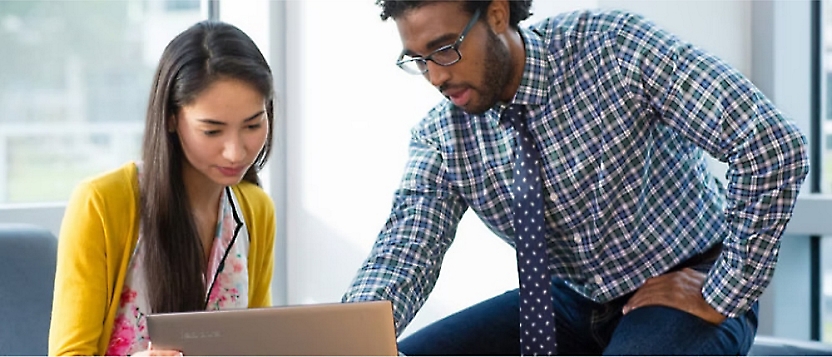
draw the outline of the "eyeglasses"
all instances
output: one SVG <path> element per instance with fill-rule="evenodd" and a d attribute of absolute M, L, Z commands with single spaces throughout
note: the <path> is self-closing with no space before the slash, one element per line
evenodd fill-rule
<path fill-rule="evenodd" d="M 480 12 L 478 8 L 471 19 L 463 30 L 455 43 L 441 47 L 424 57 L 412 57 L 403 53 L 400 56 L 396 64 L 398 67 L 411 74 L 418 75 L 428 72 L 427 61 L 431 61 L 441 66 L 449 66 L 460 61 L 462 57 L 459 48 L 466 35 L 479 18 Z"/>

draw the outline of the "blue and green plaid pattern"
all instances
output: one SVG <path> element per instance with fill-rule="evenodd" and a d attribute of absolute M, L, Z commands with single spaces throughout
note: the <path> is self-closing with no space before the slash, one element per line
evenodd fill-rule
<path fill-rule="evenodd" d="M 805 138 L 751 82 L 721 60 L 669 34 L 639 16 L 626 13 L 582 11 L 560 15 L 521 31 L 527 53 L 523 80 L 512 103 L 527 106 L 530 129 L 541 149 L 547 242 L 551 274 L 566 279 L 575 290 L 596 302 L 605 302 L 633 291 L 648 280 L 717 242 L 723 241 L 725 250 L 706 280 L 702 294 L 715 309 L 732 318 L 746 311 L 768 285 L 775 265 L 779 242 L 808 169 Z M 434 288 L 445 252 L 451 244 L 463 213 L 470 207 L 493 232 L 513 247 L 512 200 L 514 132 L 510 124 L 499 119 L 506 104 L 499 104 L 482 115 L 468 115 L 446 100 L 436 106 L 413 130 L 408 162 L 389 217 L 366 261 L 342 300 L 348 301 L 385 299 L 393 302 L 397 331 L 402 332 Z M 703 150 L 729 165 L 725 186 L 709 172 Z"/>

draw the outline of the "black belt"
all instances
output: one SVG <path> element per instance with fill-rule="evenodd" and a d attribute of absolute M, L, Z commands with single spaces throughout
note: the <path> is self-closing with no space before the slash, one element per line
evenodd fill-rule
<path fill-rule="evenodd" d="M 721 242 L 716 244 L 704 251 L 697 254 L 686 260 L 682 262 L 670 271 L 680 270 L 684 268 L 697 266 L 706 263 L 713 263 L 718 258 L 721 253 L 723 248 L 723 244 Z"/>

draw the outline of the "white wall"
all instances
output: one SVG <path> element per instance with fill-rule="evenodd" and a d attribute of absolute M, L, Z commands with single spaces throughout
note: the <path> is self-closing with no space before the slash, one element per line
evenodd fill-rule
<path fill-rule="evenodd" d="M 288 41 L 288 81 L 299 86 L 288 95 L 287 146 L 287 296 L 289 304 L 338 301 L 368 252 L 389 211 L 391 200 L 406 159 L 409 129 L 442 97 L 420 77 L 405 74 L 393 64 L 401 46 L 394 23 L 379 21 L 379 8 L 370 1 L 319 1 L 288 2 L 287 28 L 295 30 Z M 528 22 L 571 9 L 601 7 L 637 10 L 682 36 L 723 57 L 746 73 L 749 69 L 749 6 L 747 2 L 704 1 L 573 1 L 537 0 L 533 9 L 535 15 Z M 441 277 L 433 294 L 406 333 L 467 306 L 517 286 L 513 251 L 491 234 L 470 212 L 460 225 L 457 239 L 447 255 Z"/>
<path fill-rule="evenodd" d="M 673 1 L 651 0 L 598 0 L 599 6 L 604 8 L 625 9 L 641 14 L 652 20 L 660 26 L 672 32 L 682 39 L 692 43 L 718 56 L 747 75 L 751 74 L 751 0 L 681 0 Z"/>

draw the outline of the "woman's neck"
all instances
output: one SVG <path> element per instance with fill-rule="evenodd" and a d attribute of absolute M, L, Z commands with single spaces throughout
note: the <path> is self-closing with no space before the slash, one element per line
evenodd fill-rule
<path fill-rule="evenodd" d="M 203 218 L 210 217 L 216 218 L 222 191 L 224 187 L 217 184 L 198 171 L 189 164 L 186 163 L 183 169 L 183 181 L 189 202 L 189 205 L 195 217 L 199 217 Z"/>
<path fill-rule="evenodd" d="M 217 224 L 219 213 L 219 201 L 224 187 L 217 184 L 198 171 L 187 162 L 183 168 L 183 180 L 188 197 L 192 218 L 203 249 L 204 267 L 208 267 L 214 240 L 215 231 Z"/>

